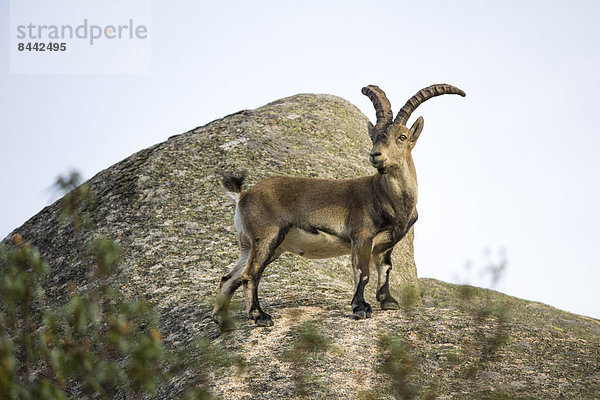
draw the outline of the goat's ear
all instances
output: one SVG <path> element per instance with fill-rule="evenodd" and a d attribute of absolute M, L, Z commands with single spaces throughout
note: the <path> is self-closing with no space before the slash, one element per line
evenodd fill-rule
<path fill-rule="evenodd" d="M 418 138 L 423 128 L 424 124 L 424 122 L 423 117 L 419 117 L 413 124 L 411 128 L 410 127 L 411 135 L 410 141 L 415 142 Z"/>
<path fill-rule="evenodd" d="M 373 124 L 369 121 L 368 120 L 367 127 L 369 136 L 371 139 L 373 141 L 375 137 L 375 128 Z"/>

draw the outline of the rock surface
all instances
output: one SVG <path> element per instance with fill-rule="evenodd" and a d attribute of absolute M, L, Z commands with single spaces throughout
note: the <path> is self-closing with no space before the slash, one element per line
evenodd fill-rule
<path fill-rule="evenodd" d="M 523 301 L 490 291 L 476 289 L 470 301 L 461 300 L 459 287 L 432 280 L 420 280 L 422 306 L 401 311 L 380 311 L 376 305 L 373 282 L 367 286 L 367 301 L 376 306 L 371 320 L 351 320 L 352 275 L 347 257 L 324 260 L 309 260 L 286 254 L 266 269 L 259 291 L 263 308 L 272 315 L 276 326 L 260 329 L 247 321 L 240 305 L 231 314 L 239 329 L 229 334 L 220 334 L 210 317 L 216 285 L 237 259 L 237 246 L 233 224 L 233 207 L 223 196 L 218 175 L 223 170 L 248 170 L 248 183 L 277 174 L 346 178 L 374 173 L 367 160 L 370 144 L 366 131 L 367 119 L 357 108 L 342 99 L 328 95 L 296 95 L 258 108 L 233 114 L 139 152 L 94 176 L 89 182 L 97 200 L 92 214 L 99 233 L 117 239 L 123 251 L 123 261 L 115 282 L 129 298 L 145 297 L 160 309 L 165 342 L 174 347 L 203 335 L 231 351 L 243 355 L 248 365 L 242 373 L 226 369 L 212 377 L 211 391 L 228 399 L 293 398 L 297 392 L 297 371 L 284 354 L 295 343 L 301 323 L 311 320 L 331 342 L 324 354 L 308 358 L 307 365 L 313 384 L 307 390 L 308 398 L 371 398 L 383 394 L 389 377 L 376 369 L 380 355 L 377 348 L 378 337 L 391 332 L 410 345 L 413 366 L 408 378 L 420 398 L 475 398 L 600 398 L 600 323 L 596 320 L 569 314 L 538 303 Z M 15 231 L 40 249 L 52 269 L 46 283 L 49 298 L 57 305 L 66 301 L 68 281 L 85 290 L 87 271 L 86 260 L 80 256 L 88 238 L 74 234 L 68 226 L 59 223 L 60 207 L 54 203 Z M 392 292 L 396 298 L 402 298 L 401 288 L 418 284 L 414 262 L 411 232 L 395 249 Z M 184 376 L 159 389 L 160 398 L 174 398 L 181 394 L 182 382 L 191 377 Z M 500 333 L 506 339 L 491 352 L 485 347 Z M 480 311 L 488 308 L 510 310 L 510 319 L 495 310 L 490 316 Z M 240 291 L 233 298 L 239 305 L 242 301 Z"/>

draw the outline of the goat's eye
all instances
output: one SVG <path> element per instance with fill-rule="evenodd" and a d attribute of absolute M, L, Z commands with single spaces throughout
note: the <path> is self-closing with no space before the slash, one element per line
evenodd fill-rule
<path fill-rule="evenodd" d="M 407 136 L 403 134 L 401 135 L 400 135 L 398 139 L 401 141 L 405 141 L 407 138 Z"/>

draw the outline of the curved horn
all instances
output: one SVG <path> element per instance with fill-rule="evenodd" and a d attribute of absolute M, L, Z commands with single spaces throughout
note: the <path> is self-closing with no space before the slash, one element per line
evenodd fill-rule
<path fill-rule="evenodd" d="M 391 110 L 391 105 L 384 92 L 378 86 L 374 85 L 369 85 L 362 88 L 362 93 L 369 97 L 375 108 L 377 121 L 376 122 L 376 126 L 386 126 L 392 122 L 393 114 Z"/>
<path fill-rule="evenodd" d="M 459 88 L 446 84 L 436 84 L 423 89 L 418 92 L 408 100 L 398 113 L 394 121 L 394 123 L 405 125 L 413 111 L 423 102 L 433 97 L 445 94 L 457 94 L 463 97 L 467 94 Z"/>

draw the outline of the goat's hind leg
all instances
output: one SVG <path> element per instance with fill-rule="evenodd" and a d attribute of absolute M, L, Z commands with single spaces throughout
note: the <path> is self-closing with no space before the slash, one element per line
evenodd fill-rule
<path fill-rule="evenodd" d="M 236 264 L 228 274 L 223 276 L 219 285 L 213 311 L 213 320 L 218 324 L 221 331 L 230 331 L 234 329 L 234 324 L 228 316 L 228 310 L 231 299 L 234 293 L 242 284 L 241 277 L 247 264 L 250 251 L 250 244 L 240 238 L 241 247 L 239 259 Z"/>
<path fill-rule="evenodd" d="M 263 238 L 253 241 L 247 266 L 242 276 L 242 282 L 244 286 L 244 292 L 247 310 L 249 318 L 255 321 L 258 326 L 272 326 L 273 322 L 271 316 L 263 311 L 259 304 L 258 293 L 258 286 L 263 272 L 267 265 L 274 261 L 281 253 L 278 247 L 285 235 L 278 229 L 273 229 L 266 233 Z"/>

